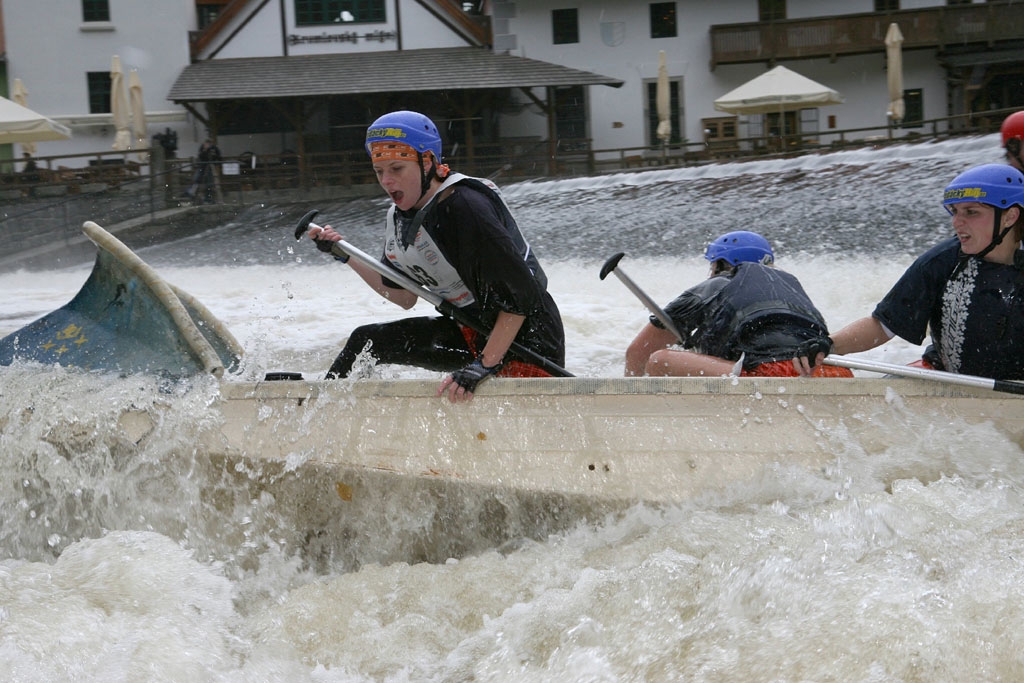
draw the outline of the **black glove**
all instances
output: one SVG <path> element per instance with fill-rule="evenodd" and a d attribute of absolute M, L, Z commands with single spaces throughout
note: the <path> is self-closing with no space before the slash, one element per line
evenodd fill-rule
<path fill-rule="evenodd" d="M 473 362 L 461 369 L 452 373 L 452 380 L 468 392 L 475 392 L 477 385 L 484 380 L 498 372 L 502 366 L 501 362 L 491 367 L 485 367 L 482 363 L 482 359 L 478 358 Z"/>
<path fill-rule="evenodd" d="M 336 242 L 329 240 L 314 239 L 314 242 L 318 250 L 327 253 L 333 254 L 333 248 Z M 342 256 L 334 255 L 335 259 L 343 263 L 347 263 L 349 259 L 349 255 L 346 254 Z"/>
<path fill-rule="evenodd" d="M 814 367 L 818 353 L 822 353 L 826 356 L 828 356 L 833 346 L 832 340 L 827 336 L 816 337 L 803 342 L 798 345 L 795 352 L 795 357 L 800 358 L 807 357 L 810 367 Z"/>

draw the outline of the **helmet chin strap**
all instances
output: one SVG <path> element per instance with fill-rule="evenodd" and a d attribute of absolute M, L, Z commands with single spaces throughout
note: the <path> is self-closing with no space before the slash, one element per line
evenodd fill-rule
<path fill-rule="evenodd" d="M 417 205 L 421 199 L 422 200 L 430 188 L 430 184 L 435 177 L 437 177 L 436 168 L 436 162 L 432 163 L 429 171 L 424 170 L 423 166 L 424 154 L 420 152 L 417 152 L 417 159 L 421 173 L 421 193 L 416 203 Z"/>
<path fill-rule="evenodd" d="M 1013 227 L 1012 223 L 1009 227 L 1001 230 L 1001 220 L 1004 210 L 995 206 L 992 241 L 988 246 L 976 255 L 979 258 L 983 258 L 994 249 L 1001 244 L 1003 240 Z"/>

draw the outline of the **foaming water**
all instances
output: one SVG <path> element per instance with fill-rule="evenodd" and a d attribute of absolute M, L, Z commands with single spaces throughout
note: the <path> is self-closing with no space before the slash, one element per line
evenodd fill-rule
<path fill-rule="evenodd" d="M 310 558 L 317 539 L 296 522 L 295 510 L 316 505 L 315 485 L 292 474 L 209 460 L 194 445 L 204 430 L 216 428 L 216 383 L 206 377 L 184 382 L 18 366 L 0 371 L 0 679 L 15 681 L 91 680 L 260 681 L 1018 680 L 1024 676 L 1024 609 L 1015 598 L 1024 579 L 1024 459 L 1020 447 L 989 426 L 940 421 L 904 409 L 898 395 L 821 436 L 835 460 L 820 472 L 777 464 L 758 478 L 663 511 L 640 507 L 547 537 L 513 538 L 447 561 L 415 562 L 432 550 L 407 546 L 436 515 L 483 526 L 487 509 L 447 509 L 443 497 L 382 490 L 379 517 L 352 528 L 346 556 Z M 503 188 L 546 269 L 567 330 L 567 369 L 581 376 L 619 376 L 625 347 L 648 314 L 615 277 L 599 280 L 600 266 L 614 252 L 627 252 L 620 266 L 657 301 L 666 302 L 708 273 L 699 251 L 714 233 L 743 228 L 764 232 L 777 246 L 778 264 L 799 277 L 833 329 L 868 313 L 917 253 L 949 233 L 949 222 L 937 199 L 949 178 L 970 165 L 997 160 L 998 138 L 988 137 L 778 160 L 517 184 Z M 197 297 L 232 331 L 246 351 L 243 378 L 282 368 L 321 376 L 351 329 L 363 323 L 433 313 L 422 303 L 408 314 L 376 297 L 353 274 L 291 237 L 292 225 L 308 207 L 265 206 L 220 229 L 137 252 L 167 280 Z M 0 336 L 68 302 L 90 272 L 86 267 L 0 274 Z M 384 201 L 368 199 L 315 207 L 355 245 L 376 251 Z M 141 452 L 117 425 L 118 415 L 158 404 L 171 406 Z M 920 348 L 896 340 L 864 356 L 901 364 L 918 356 Z M 425 371 L 390 366 L 372 371 L 379 377 L 440 377 Z M 265 485 L 292 477 L 288 489 Z"/>
<path fill-rule="evenodd" d="M 247 352 L 242 375 L 258 378 L 269 369 L 290 369 L 321 377 L 351 330 L 363 324 L 420 315 L 437 315 L 430 305 L 420 301 L 411 311 L 404 311 L 373 294 L 353 271 L 321 258 L 315 250 L 302 242 L 286 263 L 215 266 L 161 265 L 141 254 L 164 278 L 198 298 L 229 328 Z M 550 289 L 559 305 L 567 335 L 567 368 L 576 375 L 617 376 L 623 372 L 624 349 L 650 316 L 636 298 L 612 275 L 601 281 L 598 276 L 604 261 L 592 257 L 544 262 Z M 856 254 L 813 257 L 798 253 L 787 259 L 782 253 L 777 264 L 799 277 L 833 329 L 868 313 L 912 260 L 910 256 L 881 260 L 871 255 Z M 48 311 L 64 305 L 87 278 L 88 267 L 55 272 L 24 272 L 0 275 L 0 285 L 15 296 L 0 308 L 0 334 L 11 333 Z M 708 276 L 708 264 L 701 256 L 631 256 L 628 252 L 618 265 L 655 300 L 666 304 L 685 288 Z M 880 359 L 913 359 L 917 349 L 896 340 L 868 354 Z M 389 367 L 376 370 L 381 376 L 426 377 L 436 375 L 409 368 Z M 298 256 L 300 246 L 313 253 Z"/>

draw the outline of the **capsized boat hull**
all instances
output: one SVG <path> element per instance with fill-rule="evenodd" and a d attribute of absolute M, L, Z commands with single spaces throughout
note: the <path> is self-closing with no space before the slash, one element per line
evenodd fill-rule
<path fill-rule="evenodd" d="M 70 302 L 0 340 L 0 365 L 9 365 L 19 360 L 94 370 L 186 376 L 206 372 L 220 377 L 226 369 L 236 369 L 243 352 L 231 333 L 194 297 L 165 281 L 125 245 L 95 223 L 87 222 L 82 231 L 97 245 L 97 258 L 89 278 Z"/>

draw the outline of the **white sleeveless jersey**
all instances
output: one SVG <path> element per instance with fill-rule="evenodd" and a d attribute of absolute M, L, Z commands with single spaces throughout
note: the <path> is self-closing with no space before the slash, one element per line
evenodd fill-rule
<path fill-rule="evenodd" d="M 429 233 L 420 227 L 416 228 L 415 238 L 405 247 L 401 234 L 402 228 L 395 219 L 396 206 L 393 204 L 388 211 L 384 255 L 391 265 L 426 288 L 436 293 L 455 306 L 460 308 L 473 304 L 475 299 L 454 266 L 447 261 Z M 495 185 L 487 179 L 471 178 L 461 173 L 453 173 L 442 184 L 428 203 L 416 213 L 414 221 L 418 227 L 428 212 L 446 189 L 463 180 L 471 179 L 481 183 L 493 191 L 494 195 L 504 203 Z M 529 255 L 528 244 L 525 251 Z"/>

